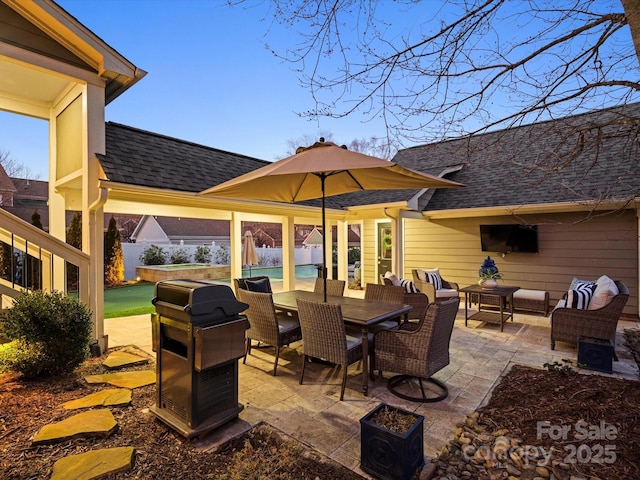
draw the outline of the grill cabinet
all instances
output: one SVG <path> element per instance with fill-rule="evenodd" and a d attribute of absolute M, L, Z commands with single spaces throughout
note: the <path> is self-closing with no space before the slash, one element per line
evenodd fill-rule
<path fill-rule="evenodd" d="M 248 308 L 247 304 L 237 301 L 229 286 L 190 280 L 171 280 L 156 283 L 153 301 L 156 311 L 152 315 L 153 349 L 156 353 L 156 404 L 150 408 L 156 416 L 186 437 L 191 438 L 218 427 L 236 417 L 243 407 L 238 401 L 238 359 L 244 355 L 245 343 L 245 330 L 250 327 L 246 316 L 239 314 Z"/>

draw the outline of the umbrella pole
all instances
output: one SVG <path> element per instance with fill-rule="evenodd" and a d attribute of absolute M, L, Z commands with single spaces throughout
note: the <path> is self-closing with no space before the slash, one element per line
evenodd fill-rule
<path fill-rule="evenodd" d="M 320 173 L 322 196 L 322 218 L 323 240 L 323 284 L 324 302 L 327 303 L 327 273 L 326 244 L 327 246 L 326 238 L 327 232 L 326 228 L 325 213 L 325 180 L 326 176 Z"/>

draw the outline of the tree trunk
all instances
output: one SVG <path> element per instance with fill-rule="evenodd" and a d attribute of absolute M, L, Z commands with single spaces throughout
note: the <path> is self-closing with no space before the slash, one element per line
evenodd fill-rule
<path fill-rule="evenodd" d="M 637 0 L 621 0 L 627 21 L 631 31 L 632 38 L 637 56 L 640 63 L 640 2 Z"/>

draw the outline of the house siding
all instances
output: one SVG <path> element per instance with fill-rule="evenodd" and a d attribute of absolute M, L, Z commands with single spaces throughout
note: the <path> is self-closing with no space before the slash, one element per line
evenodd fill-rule
<path fill-rule="evenodd" d="M 370 239 L 372 241 L 364 241 L 361 253 L 361 286 L 364 287 L 368 283 L 378 283 L 376 276 L 376 266 L 377 262 L 376 247 L 376 220 L 364 220 L 362 223 L 363 238 Z"/>
<path fill-rule="evenodd" d="M 549 290 L 552 306 L 564 295 L 573 277 L 595 280 L 602 275 L 624 282 L 630 290 L 630 297 L 623 314 L 638 316 L 638 219 L 634 210 L 595 216 L 585 221 L 585 214 L 571 213 L 522 216 L 519 221 L 538 225 L 539 254 L 511 253 L 504 256 L 498 253 L 482 252 L 480 243 L 479 224 L 514 223 L 514 217 L 488 217 L 433 220 L 409 219 L 404 221 L 405 248 L 404 253 L 404 278 L 411 278 L 411 269 L 416 268 L 430 268 L 439 267 L 443 278 L 458 283 L 461 287 L 476 283 L 478 279 L 477 271 L 486 255 L 492 256 L 504 278 L 501 282 L 506 285 L 517 285 L 523 288 Z"/>

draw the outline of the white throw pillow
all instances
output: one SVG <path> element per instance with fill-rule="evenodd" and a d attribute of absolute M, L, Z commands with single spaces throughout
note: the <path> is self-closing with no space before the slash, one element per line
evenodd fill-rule
<path fill-rule="evenodd" d="M 588 307 L 589 310 L 593 310 L 601 308 L 607 305 L 619 292 L 618 288 L 613 280 L 604 274 L 596 282 L 596 287 Z"/>
<path fill-rule="evenodd" d="M 400 281 L 398 277 L 393 273 L 389 271 L 387 271 L 384 276 L 385 279 L 389 279 L 392 283 L 394 285 L 400 285 Z"/>

